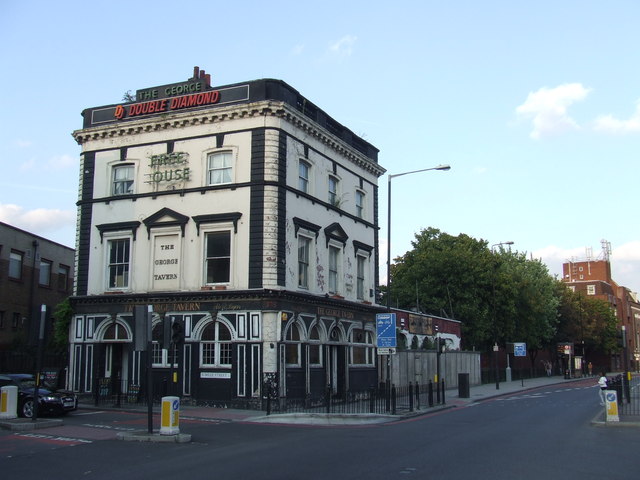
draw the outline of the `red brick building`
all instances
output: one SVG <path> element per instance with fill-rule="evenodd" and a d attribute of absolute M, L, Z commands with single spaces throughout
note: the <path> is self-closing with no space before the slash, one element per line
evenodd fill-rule
<path fill-rule="evenodd" d="M 640 306 L 638 294 L 623 286 L 618 285 L 612 278 L 610 261 L 606 258 L 597 260 L 571 261 L 563 264 L 563 281 L 575 291 L 589 297 L 601 299 L 609 303 L 615 311 L 620 330 L 624 332 L 626 352 L 622 349 L 611 354 L 611 370 L 624 370 L 625 362 L 625 352 L 628 356 L 630 369 L 638 370 L 640 366 Z"/>

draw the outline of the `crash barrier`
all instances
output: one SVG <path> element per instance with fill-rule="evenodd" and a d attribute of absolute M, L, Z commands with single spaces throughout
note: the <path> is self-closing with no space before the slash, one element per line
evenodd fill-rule
<path fill-rule="evenodd" d="M 445 404 L 445 383 L 443 381 L 436 383 L 420 384 L 411 382 L 403 386 L 389 385 L 382 383 L 376 387 L 371 387 L 365 390 L 355 391 L 336 392 L 331 386 L 327 386 L 322 395 L 314 396 L 309 395 L 297 397 L 290 395 L 281 398 L 276 395 L 265 395 L 265 409 L 268 415 L 272 413 L 310 413 L 343 414 L 401 414 L 439 405 Z M 264 389 L 268 392 L 273 390 Z"/>
<path fill-rule="evenodd" d="M 0 389 L 0 418 L 5 419 L 12 419 L 17 418 L 17 409 L 18 387 L 11 385 L 9 386 L 5 386 Z"/>

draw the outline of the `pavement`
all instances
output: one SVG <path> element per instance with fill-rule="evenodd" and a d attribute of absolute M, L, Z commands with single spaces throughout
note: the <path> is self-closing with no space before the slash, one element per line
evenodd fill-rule
<path fill-rule="evenodd" d="M 282 424 L 319 425 L 360 425 L 392 422 L 437 412 L 499 397 L 515 395 L 539 388 L 550 387 L 563 384 L 592 381 L 595 389 L 597 377 L 567 379 L 561 376 L 551 376 L 505 382 L 500 382 L 497 389 L 495 383 L 471 386 L 468 398 L 459 397 L 457 389 L 447 390 L 445 394 L 445 403 L 413 410 L 399 409 L 397 415 L 363 414 L 277 413 L 266 415 L 264 411 L 182 405 L 180 411 L 180 420 L 193 420 Z M 120 440 L 131 441 L 172 442 L 182 443 L 191 441 L 190 434 L 162 435 L 157 431 L 151 434 L 142 432 L 122 432 L 117 435 Z M 0 419 L 0 428 L 15 430 L 27 430 L 62 425 L 63 419 L 38 418 L 36 422 L 29 419 Z M 640 427 L 640 416 L 620 416 L 620 422 L 605 422 L 604 408 L 590 423 L 595 426 L 608 427 Z M 80 403 L 80 408 L 84 409 L 147 412 L 147 406 L 106 407 Z M 154 406 L 154 415 L 159 415 L 159 406 Z"/>

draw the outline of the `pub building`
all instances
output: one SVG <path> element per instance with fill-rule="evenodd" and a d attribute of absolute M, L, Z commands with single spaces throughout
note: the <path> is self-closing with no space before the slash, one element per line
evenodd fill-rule
<path fill-rule="evenodd" d="M 280 398 L 307 398 L 320 395 L 329 387 L 334 394 L 369 388 L 378 381 L 375 341 L 375 314 L 385 310 L 374 303 L 378 272 L 378 179 L 385 171 L 377 162 L 378 150 L 327 114 L 282 80 L 264 79 L 213 87 L 210 76 L 195 66 L 193 77 L 183 82 L 138 90 L 131 101 L 83 110 L 83 127 L 72 134 L 81 147 L 75 286 L 72 301 L 74 316 L 70 333 L 69 383 L 75 391 L 89 393 L 117 388 L 124 392 L 145 391 L 147 353 L 136 347 L 136 341 L 150 327 L 153 388 L 168 380 L 174 394 L 198 404 L 261 408 L 265 385 Z M 136 332 L 134 313 L 142 306 L 149 310 Z M 166 343 L 167 331 L 177 335 L 176 342 Z"/>

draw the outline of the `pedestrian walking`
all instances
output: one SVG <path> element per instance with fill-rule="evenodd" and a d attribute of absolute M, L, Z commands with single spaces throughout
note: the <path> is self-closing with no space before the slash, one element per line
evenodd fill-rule
<path fill-rule="evenodd" d="M 608 380 L 606 376 L 606 372 L 602 371 L 600 377 L 598 381 L 599 393 L 600 401 L 600 405 L 604 406 L 605 404 L 605 391 L 607 390 L 608 386 Z"/>

